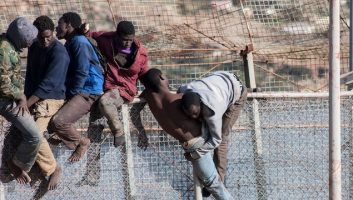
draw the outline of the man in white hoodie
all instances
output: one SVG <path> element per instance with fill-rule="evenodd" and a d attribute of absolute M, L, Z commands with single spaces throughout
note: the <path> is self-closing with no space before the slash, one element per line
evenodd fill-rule
<path fill-rule="evenodd" d="M 229 138 L 229 132 L 239 116 L 246 100 L 247 94 L 247 90 L 246 88 L 236 75 L 225 71 L 218 71 L 212 73 L 208 76 L 199 80 L 196 80 L 179 88 L 178 92 L 184 93 L 181 104 L 182 104 L 182 109 L 190 118 L 202 120 L 202 130 L 206 130 L 209 132 L 209 136 L 204 145 L 191 154 L 186 154 L 187 159 L 196 159 L 204 154 L 214 150 L 214 161 L 222 182 L 224 182 L 227 165 L 227 157 Z"/>

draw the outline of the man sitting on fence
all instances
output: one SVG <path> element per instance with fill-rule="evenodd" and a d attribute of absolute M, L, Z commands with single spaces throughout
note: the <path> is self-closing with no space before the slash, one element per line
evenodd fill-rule
<path fill-rule="evenodd" d="M 27 173 L 30 171 L 35 162 L 42 138 L 40 131 L 28 110 L 26 97 L 23 93 L 23 85 L 21 75 L 21 60 L 19 53 L 21 50 L 30 46 L 37 35 L 38 31 L 36 27 L 25 18 L 21 17 L 12 21 L 6 33 L 0 36 L 0 115 L 10 122 L 20 131 L 21 137 L 21 141 L 16 149 L 13 157 L 6 160 L 9 168 L 15 179 L 21 184 L 30 183 L 31 179 Z"/>
<path fill-rule="evenodd" d="M 192 163 L 194 169 L 197 174 L 197 178 L 200 180 L 204 187 L 206 187 L 216 199 L 232 199 L 230 194 L 221 181 L 211 157 L 211 153 L 207 153 L 200 156 L 195 150 L 202 146 L 208 137 L 207 131 L 203 131 L 204 134 L 201 134 L 201 124 L 196 120 L 190 119 L 180 110 L 181 101 L 183 94 L 177 94 L 171 93 L 168 87 L 168 79 L 160 70 L 153 68 L 148 71 L 141 79 L 146 89 L 142 93 L 140 97 L 144 98 L 147 102 L 151 111 L 161 127 L 169 134 L 175 138 L 180 142 L 187 153 L 190 157 L 189 159 Z M 135 104 L 130 112 L 134 113 L 140 113 L 140 112 L 146 103 L 141 104 Z M 133 122 L 138 129 L 143 128 L 140 116 L 138 114 L 137 120 L 133 120 Z"/>
<path fill-rule="evenodd" d="M 83 24 L 81 30 L 88 38 L 92 37 L 97 44 L 99 50 L 106 60 L 106 68 L 104 88 L 104 93 L 99 100 L 99 109 L 102 115 L 107 118 L 108 124 L 114 137 L 114 147 L 124 144 L 125 140 L 122 124 L 119 118 L 119 114 L 117 111 L 122 105 L 124 103 L 132 101 L 137 93 L 137 80 L 149 69 L 148 64 L 148 59 L 147 50 L 135 36 L 135 28 L 131 21 L 120 21 L 117 26 L 116 31 L 106 32 L 102 31 L 96 32 L 90 32 L 88 24 Z M 139 134 L 139 147 L 146 148 L 148 144 L 144 134 Z M 96 119 L 92 119 L 92 124 Z"/>
<path fill-rule="evenodd" d="M 81 18 L 77 13 L 71 12 L 67 12 L 62 15 L 58 22 L 58 25 L 56 29 L 58 38 L 66 40 L 65 46 L 70 57 L 70 61 L 66 78 L 66 96 L 67 100 L 57 113 L 52 118 L 48 126 L 48 133 L 56 133 L 68 148 L 74 150 L 73 154 L 69 157 L 69 161 L 74 162 L 81 160 L 88 149 L 91 141 L 74 128 L 74 123 L 85 115 L 90 112 L 91 108 L 99 98 L 103 91 L 103 80 L 104 82 L 103 72 L 99 62 L 98 56 L 86 37 L 79 34 L 78 29 L 82 23 Z"/>
<path fill-rule="evenodd" d="M 24 92 L 28 99 L 27 104 L 42 134 L 46 131 L 50 119 L 60 108 L 64 103 L 66 86 L 65 88 L 65 79 L 70 59 L 65 47 L 53 36 L 54 28 L 54 22 L 47 16 L 40 16 L 32 23 L 38 28 L 38 35 L 37 39 L 29 49 L 28 53 L 25 86 Z M 51 190 L 56 188 L 59 182 L 61 174 L 61 168 L 57 163 L 48 143 L 46 139 L 43 138 L 36 161 L 44 176 L 49 176 L 48 190 Z"/>

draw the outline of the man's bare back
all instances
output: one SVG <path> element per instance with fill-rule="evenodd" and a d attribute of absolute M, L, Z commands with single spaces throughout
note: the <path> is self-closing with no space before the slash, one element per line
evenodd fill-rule
<path fill-rule="evenodd" d="M 158 69 L 151 69 L 140 79 L 146 88 L 140 96 L 145 99 L 152 113 L 159 124 L 166 132 L 181 142 L 185 142 L 190 140 L 196 137 L 201 136 L 201 123 L 198 121 L 189 119 L 186 114 L 182 111 L 181 106 L 181 100 L 183 94 L 178 94 L 172 93 L 169 89 L 169 85 L 167 77 Z M 139 114 L 138 117 L 133 122 L 137 129 L 144 129 L 142 125 L 141 118 Z M 143 109 L 145 102 L 142 106 L 134 105 L 132 109 L 135 113 L 139 113 Z"/>
<path fill-rule="evenodd" d="M 169 134 L 181 142 L 185 150 L 185 154 L 186 159 L 192 162 L 195 174 L 200 181 L 205 186 L 216 199 L 233 199 L 221 181 L 218 174 L 212 159 L 211 155 L 207 153 L 201 157 L 195 150 L 205 142 L 205 137 L 201 137 L 201 122 L 188 118 L 181 108 L 181 101 L 183 94 L 177 94 L 170 92 L 167 77 L 158 69 L 152 68 L 140 79 L 146 88 L 141 95 L 147 102 L 151 111 L 161 127 Z M 141 116 L 139 114 L 133 121 L 137 129 L 141 128 L 144 129 L 141 122 Z M 131 109 L 139 113 L 143 108 L 145 104 L 140 104 L 143 105 L 138 107 L 136 103 Z"/>
<path fill-rule="evenodd" d="M 181 142 L 185 142 L 201 135 L 201 123 L 195 120 L 192 120 L 185 115 L 182 111 L 180 107 L 181 100 L 182 94 L 165 93 L 159 94 L 161 93 L 153 93 L 146 89 L 144 97 L 148 104 L 151 111 L 161 127 L 169 134 Z"/>

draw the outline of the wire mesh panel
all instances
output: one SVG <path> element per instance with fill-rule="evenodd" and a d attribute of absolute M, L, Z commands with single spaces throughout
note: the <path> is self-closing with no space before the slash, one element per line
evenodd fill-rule
<path fill-rule="evenodd" d="M 244 80 L 243 60 L 239 53 L 248 45 L 254 45 L 253 54 L 257 85 L 265 91 L 326 91 L 328 83 L 328 40 L 329 8 L 328 1 L 310 0 L 117 0 L 2 0 L 0 4 L 0 32 L 6 31 L 8 25 L 15 17 L 24 16 L 32 20 L 41 15 L 48 15 L 56 22 L 63 13 L 70 11 L 78 12 L 84 21 L 90 23 L 92 30 L 115 30 L 117 23 L 122 20 L 131 20 L 135 26 L 138 37 L 149 50 L 149 66 L 158 68 L 168 75 L 171 88 L 176 90 L 180 85 L 202 77 L 213 71 L 222 70 L 234 72 Z M 328 99 L 319 98 L 281 98 L 249 100 L 231 135 L 231 143 L 229 151 L 229 167 L 227 172 L 226 185 L 236 199 L 328 199 Z M 193 199 L 193 186 L 191 165 L 183 157 L 183 150 L 178 142 L 164 133 L 147 108 L 142 111 L 142 118 L 149 135 L 150 145 L 146 151 L 137 148 L 136 129 L 129 123 L 126 114 L 120 117 L 125 120 L 126 129 L 131 133 L 131 143 L 125 147 L 113 148 L 112 138 L 104 120 L 101 121 L 103 134 L 97 132 L 87 133 L 88 121 L 87 116 L 75 125 L 91 139 L 92 143 L 86 155 L 82 161 L 72 164 L 67 161 L 72 152 L 61 145 L 52 147 L 58 162 L 64 168 L 61 184 L 57 190 L 48 192 L 44 189 L 48 181 L 40 177 L 40 171 L 35 166 L 31 175 L 34 181 L 32 187 L 19 185 L 13 181 L 0 185 L 0 199 L 180 199 Z M 342 137 L 343 199 L 353 199 L 352 182 L 352 100 L 351 97 L 341 100 Z M 348 70 L 348 1 L 341 0 L 341 52 L 342 74 Z M 3 121 L 0 128 L 1 136 L 2 157 L 7 156 L 4 152 L 13 150 L 6 142 L 12 140 L 10 135 L 6 134 L 10 125 Z M 2 176 L 7 176 L 6 165 L 2 162 Z M 137 113 L 132 113 L 132 119 L 136 118 Z"/>
<path fill-rule="evenodd" d="M 170 69 L 172 74 L 176 67 L 187 73 L 190 68 L 217 69 L 227 68 L 231 64 L 240 59 L 239 52 L 249 45 L 253 46 L 254 64 L 256 71 L 257 87 L 262 87 L 264 91 L 328 91 L 328 48 L 329 2 L 318 0 L 249 0 L 245 1 L 235 0 L 77 0 L 26 0 L 2 0 L 0 4 L 0 31 L 5 31 L 9 23 L 17 16 L 25 16 L 32 20 L 41 15 L 49 15 L 56 23 L 58 19 L 64 12 L 73 11 L 79 13 L 85 22 L 90 23 L 91 30 L 101 30 L 114 31 L 118 22 L 122 20 L 131 20 L 136 28 L 138 37 L 149 50 L 150 60 L 150 66 L 160 68 Z M 348 72 L 349 34 L 348 20 L 349 16 L 349 5 L 347 0 L 341 0 L 341 11 L 340 15 L 341 23 L 341 61 L 342 73 Z"/>
<path fill-rule="evenodd" d="M 232 130 L 228 155 L 229 163 L 225 183 L 233 196 L 237 199 L 328 199 L 328 177 L 329 173 L 328 148 L 328 98 L 274 98 L 248 100 L 242 114 Z M 58 189 L 48 192 L 44 189 L 46 180 L 40 177 L 32 186 L 18 184 L 14 181 L 3 183 L 5 199 L 154 199 L 193 199 L 192 165 L 184 159 L 181 144 L 163 132 L 147 107 L 141 113 L 143 124 L 147 131 L 150 144 L 146 151 L 137 147 L 138 138 L 134 126 L 129 123 L 132 142 L 130 146 L 115 148 L 112 144 L 112 138 L 108 130 L 101 135 L 90 136 L 92 143 L 86 155 L 82 161 L 72 164 L 67 161 L 72 151 L 61 145 L 52 147 L 58 162 L 63 167 L 63 174 L 61 183 Z M 342 123 L 342 188 L 343 199 L 351 199 L 352 161 L 352 109 L 353 101 L 351 97 L 341 99 L 342 111 L 341 115 Z M 77 123 L 77 127 L 82 129 L 84 134 L 88 122 L 86 118 Z M 133 161 L 127 164 L 127 148 L 131 148 Z M 131 112 L 131 116 L 124 116 L 133 119 L 137 117 L 138 113 Z M 135 174 L 133 180 L 128 178 L 131 171 Z M 32 172 L 31 176 L 39 176 L 40 172 Z M 101 125 L 106 126 L 104 119 Z"/>

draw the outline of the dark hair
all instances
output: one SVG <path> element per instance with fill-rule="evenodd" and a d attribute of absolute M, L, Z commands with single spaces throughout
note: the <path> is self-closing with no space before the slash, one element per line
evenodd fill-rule
<path fill-rule="evenodd" d="M 68 13 L 64 13 L 61 18 L 62 18 L 65 23 L 67 23 L 71 24 L 71 25 L 74 29 L 78 29 L 82 23 L 81 17 L 76 13 L 74 12 L 66 12 Z"/>
<path fill-rule="evenodd" d="M 135 34 L 135 29 L 132 23 L 133 22 L 127 21 L 120 21 L 117 26 L 117 28 L 116 32 L 120 35 L 130 35 Z"/>
<path fill-rule="evenodd" d="M 200 97 L 197 93 L 190 91 L 186 91 L 182 97 L 181 104 L 182 108 L 186 109 L 184 110 L 189 110 L 190 106 L 194 105 L 199 107 L 200 105 L 200 101 L 201 101 Z"/>
<path fill-rule="evenodd" d="M 54 23 L 48 16 L 42 15 L 44 16 L 41 16 L 35 19 L 35 22 L 34 20 L 33 25 L 37 28 L 39 32 L 42 32 L 48 30 L 54 31 Z"/>
<path fill-rule="evenodd" d="M 140 80 L 145 87 L 146 89 L 150 89 L 155 92 L 157 92 L 159 91 L 160 81 L 160 75 L 162 75 L 162 72 L 158 69 L 154 68 L 150 68 L 140 79 Z"/>

